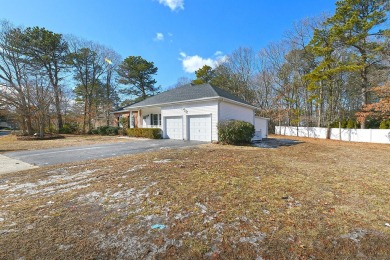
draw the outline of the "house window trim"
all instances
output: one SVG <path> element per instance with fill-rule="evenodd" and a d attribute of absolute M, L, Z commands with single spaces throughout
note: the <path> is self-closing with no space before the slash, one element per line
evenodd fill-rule
<path fill-rule="evenodd" d="M 150 114 L 150 125 L 155 126 L 161 126 L 161 114 Z M 157 115 L 157 119 L 156 117 Z"/>

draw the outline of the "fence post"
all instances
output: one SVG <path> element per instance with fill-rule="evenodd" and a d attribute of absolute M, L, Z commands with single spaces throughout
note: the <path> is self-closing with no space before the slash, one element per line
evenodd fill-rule
<path fill-rule="evenodd" d="M 342 140 L 341 133 L 341 123 L 339 120 L 339 140 L 341 141 Z"/>
<path fill-rule="evenodd" d="M 370 129 L 370 142 L 372 142 L 372 129 Z"/>

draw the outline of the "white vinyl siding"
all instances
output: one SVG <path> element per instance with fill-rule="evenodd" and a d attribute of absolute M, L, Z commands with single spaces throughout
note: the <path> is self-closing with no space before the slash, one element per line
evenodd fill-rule
<path fill-rule="evenodd" d="M 268 120 L 267 118 L 259 117 L 255 117 L 255 127 L 256 131 L 261 131 L 261 134 L 262 138 L 267 138 L 268 136 Z"/>
<path fill-rule="evenodd" d="M 232 120 L 239 120 L 248 122 L 252 124 L 254 124 L 254 109 L 250 108 L 236 104 L 231 103 L 223 101 L 222 101 L 219 106 L 220 111 L 219 114 L 219 121 Z"/>
<path fill-rule="evenodd" d="M 147 127 L 151 125 L 153 125 L 151 115 L 154 114 L 160 114 L 160 109 L 158 108 L 146 108 L 142 109 L 142 126 L 139 127 Z"/>
<path fill-rule="evenodd" d="M 164 118 L 167 117 L 178 116 L 183 117 L 183 140 L 190 140 L 189 132 L 190 133 L 188 126 L 189 126 L 189 116 L 207 116 L 211 117 L 211 139 L 217 141 L 218 139 L 217 129 L 218 115 L 218 101 L 216 100 L 214 101 L 210 101 L 190 102 L 185 104 L 175 105 L 168 105 L 161 108 L 162 123 L 164 124 L 165 122 Z M 162 129 L 166 129 L 164 125 Z M 167 138 L 165 134 L 164 132 L 164 137 Z"/>

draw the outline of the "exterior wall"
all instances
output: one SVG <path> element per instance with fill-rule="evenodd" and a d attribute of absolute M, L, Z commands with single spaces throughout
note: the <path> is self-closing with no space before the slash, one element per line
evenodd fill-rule
<path fill-rule="evenodd" d="M 217 127 L 218 117 L 218 101 L 205 101 L 201 102 L 195 102 L 178 105 L 165 106 L 161 108 L 162 126 L 163 132 L 165 128 L 165 122 L 164 117 L 175 116 L 179 116 L 183 118 L 183 136 L 184 140 L 189 140 L 189 135 L 188 137 L 189 132 L 187 131 L 189 122 L 188 116 L 195 115 L 211 115 L 211 133 L 213 141 L 218 141 Z M 163 133 L 164 139 L 165 137 L 165 133 Z"/>
<path fill-rule="evenodd" d="M 130 112 L 128 111 L 124 111 L 122 112 L 114 113 L 114 115 L 112 119 L 110 121 L 110 125 L 113 126 L 119 126 L 119 118 L 124 117 L 128 117 L 130 116 Z"/>
<path fill-rule="evenodd" d="M 229 102 L 221 101 L 219 105 L 219 121 L 232 120 L 240 120 L 248 122 L 254 125 L 254 110 L 251 108 L 246 107 L 239 105 L 234 104 Z"/>
<path fill-rule="evenodd" d="M 261 133 L 261 138 L 267 138 L 268 136 L 268 119 L 266 118 L 259 117 L 255 117 L 255 124 L 254 124 L 256 132 L 260 131 Z"/>
<path fill-rule="evenodd" d="M 150 114 L 161 114 L 161 109 L 157 107 L 153 108 L 148 108 L 142 109 L 142 126 L 139 127 L 150 127 L 151 123 L 151 119 Z"/>
<path fill-rule="evenodd" d="M 12 128 L 12 125 L 10 123 L 3 121 L 4 122 L 0 122 L 0 127 L 3 127 Z"/>
<path fill-rule="evenodd" d="M 347 141 L 360 142 L 381 143 L 390 144 L 390 129 L 355 129 L 331 128 L 330 139 L 337 140 Z M 325 139 L 327 132 L 327 128 L 308 127 L 298 127 L 275 126 L 275 133 L 278 134 L 292 136 L 308 137 Z"/>

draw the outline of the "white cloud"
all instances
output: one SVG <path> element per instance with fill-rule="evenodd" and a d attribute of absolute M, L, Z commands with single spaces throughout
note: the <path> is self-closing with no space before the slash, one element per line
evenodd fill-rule
<path fill-rule="evenodd" d="M 159 3 L 169 7 L 172 11 L 177 10 L 175 9 L 180 9 L 184 10 L 184 0 L 159 0 Z"/>
<path fill-rule="evenodd" d="M 214 55 L 216 56 L 214 59 L 210 58 L 203 58 L 198 55 L 191 56 L 187 56 L 185 52 L 180 52 L 181 59 L 183 68 L 185 72 L 189 73 L 193 73 L 205 65 L 207 65 L 213 68 L 214 68 L 219 64 L 225 61 L 227 57 L 226 56 L 218 55 Z M 223 53 L 219 53 L 217 54 L 221 54 Z"/>
<path fill-rule="evenodd" d="M 162 33 L 156 33 L 156 37 L 153 39 L 156 41 L 164 41 L 164 34 Z"/>
<path fill-rule="evenodd" d="M 221 51 L 216 51 L 214 54 L 214 56 L 222 56 L 223 52 Z"/>

